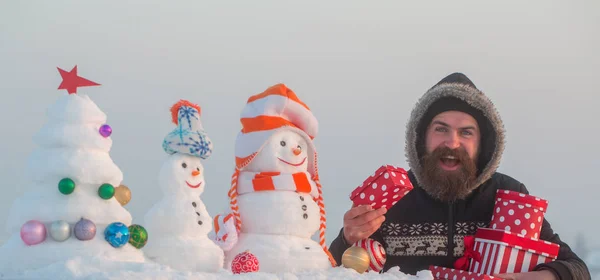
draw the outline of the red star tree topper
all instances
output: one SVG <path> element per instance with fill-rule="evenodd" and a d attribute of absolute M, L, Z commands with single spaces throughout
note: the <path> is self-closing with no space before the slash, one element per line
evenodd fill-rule
<path fill-rule="evenodd" d="M 57 67 L 58 70 L 63 80 L 61 84 L 59 85 L 58 89 L 66 89 L 70 95 L 71 94 L 77 93 L 77 88 L 87 86 L 96 86 L 101 84 L 99 84 L 81 77 L 77 75 L 77 65 L 69 72 Z"/>

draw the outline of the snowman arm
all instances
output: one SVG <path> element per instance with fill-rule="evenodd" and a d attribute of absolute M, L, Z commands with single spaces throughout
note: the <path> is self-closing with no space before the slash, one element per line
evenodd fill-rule
<path fill-rule="evenodd" d="M 209 237 L 220 247 L 225 251 L 230 251 L 237 242 L 238 238 L 238 233 L 234 223 L 234 218 L 232 212 L 227 214 L 220 214 L 215 216 L 213 220 L 213 231 L 209 232 Z"/>

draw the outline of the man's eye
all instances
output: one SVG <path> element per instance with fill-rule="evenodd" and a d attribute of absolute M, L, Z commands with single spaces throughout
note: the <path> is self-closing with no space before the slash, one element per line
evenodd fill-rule
<path fill-rule="evenodd" d="M 434 129 L 436 130 L 434 131 L 441 132 L 447 132 L 447 129 L 444 127 L 438 127 Z"/>

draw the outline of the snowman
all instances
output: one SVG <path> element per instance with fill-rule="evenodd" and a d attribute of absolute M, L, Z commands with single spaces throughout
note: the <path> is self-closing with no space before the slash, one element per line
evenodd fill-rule
<path fill-rule="evenodd" d="M 316 151 L 312 141 L 317 133 L 318 123 L 308 107 L 297 98 L 296 94 L 281 83 L 268 89 L 264 93 L 250 97 L 241 114 L 241 122 L 243 127 L 236 140 L 236 167 L 229 193 L 230 203 L 230 211 L 214 217 L 215 230 L 211 234 L 211 238 L 225 250 L 225 268 L 229 269 L 233 258 L 240 253 L 247 251 L 256 256 L 261 272 L 275 273 L 286 272 L 294 273 L 304 270 L 324 270 L 336 265 L 325 244 L 325 214 L 321 186 L 318 180 Z M 318 242 L 310 238 L 319 232 Z"/>
<path fill-rule="evenodd" d="M 204 169 L 201 160 L 209 157 L 212 152 L 212 142 L 203 130 L 200 120 L 200 107 L 182 99 L 171 108 L 173 122 L 178 126 L 166 136 L 163 142 L 163 148 L 169 155 L 162 165 L 159 174 L 159 184 L 164 197 L 147 212 L 144 218 L 146 227 L 152 238 L 144 248 L 145 255 L 151 260 L 178 270 L 209 272 L 216 272 L 222 268 L 224 257 L 223 250 L 207 237 L 212 228 L 212 219 L 200 197 L 205 188 Z"/>

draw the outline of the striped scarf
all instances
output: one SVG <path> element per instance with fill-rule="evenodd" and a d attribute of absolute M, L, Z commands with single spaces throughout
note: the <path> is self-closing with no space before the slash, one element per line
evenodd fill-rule
<path fill-rule="evenodd" d="M 310 174 L 307 172 L 292 173 L 268 172 L 252 172 L 242 171 L 239 176 L 238 185 L 238 193 L 239 195 L 252 192 L 261 191 L 277 190 L 288 191 L 294 191 L 302 193 L 309 193 L 316 200 L 319 196 L 316 183 L 311 178 Z"/>
<path fill-rule="evenodd" d="M 259 175 L 256 181 L 253 178 L 249 184 L 253 188 L 247 192 L 254 192 L 254 185 L 252 182 L 264 181 L 268 182 L 269 181 L 274 182 L 273 178 L 267 173 L 255 173 L 254 175 L 250 172 L 240 172 L 240 170 L 236 168 L 231 181 L 231 188 L 228 193 L 230 200 L 230 204 L 231 214 L 223 217 L 215 217 L 215 224 L 225 222 L 223 218 L 228 219 L 233 218 L 235 222 L 235 226 L 237 233 L 241 232 L 241 217 L 239 211 L 239 207 L 237 203 L 238 195 L 238 186 L 241 186 L 242 182 L 241 181 L 242 173 L 246 173 L 251 174 L 250 178 Z M 331 254 L 326 244 L 325 239 L 326 222 L 325 211 L 322 195 L 322 187 L 317 176 L 312 177 L 312 179 L 307 172 L 305 177 L 311 186 L 310 192 L 319 207 L 320 211 L 319 243 L 331 262 L 332 267 L 337 266 L 337 263 Z M 294 190 L 298 189 L 298 186 L 305 186 L 299 188 L 307 188 L 304 183 L 297 184 L 294 176 L 299 177 L 303 176 L 294 174 L 305 174 L 303 173 L 297 173 L 293 174 L 285 174 L 285 175 L 291 176 L 294 181 Z M 216 226 L 216 232 L 218 232 L 220 227 Z M 279 189 L 284 186 L 277 184 Z M 313 195 L 316 188 L 317 196 Z M 273 184 L 273 189 L 275 189 L 275 184 Z M 314 182 L 315 188 L 312 187 Z M 302 181 L 300 178 L 298 181 Z"/>

